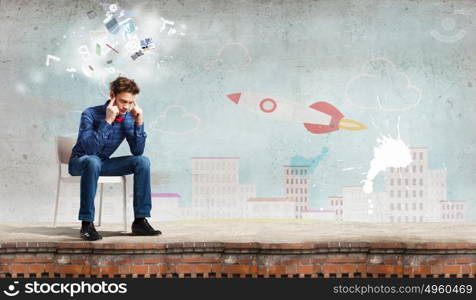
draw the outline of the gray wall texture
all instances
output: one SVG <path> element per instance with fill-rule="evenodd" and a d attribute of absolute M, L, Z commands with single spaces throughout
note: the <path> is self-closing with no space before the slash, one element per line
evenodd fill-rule
<path fill-rule="evenodd" d="M 411 1 L 376 0 L 228 1 L 121 1 L 113 3 L 94 1 L 26 1 L 0 0 L 1 37 L 0 42 L 0 110 L 0 221 L 51 221 L 57 174 L 55 136 L 62 135 L 76 137 L 80 114 L 87 107 L 102 104 L 107 100 L 107 83 L 120 74 L 134 78 L 142 88 L 138 100 L 143 109 L 148 140 L 145 153 L 152 162 L 153 192 L 172 192 L 181 194 L 183 205 L 190 203 L 191 187 L 191 156 L 240 156 L 240 182 L 256 184 L 258 197 L 274 197 L 283 195 L 283 165 L 291 164 L 293 157 L 320 158 L 312 176 L 312 206 L 324 206 L 327 196 L 340 193 L 344 185 L 360 185 L 369 167 L 378 138 L 384 135 L 399 136 L 407 145 L 428 147 L 430 167 L 448 170 L 448 200 L 465 200 L 469 202 L 468 220 L 476 220 L 476 173 L 474 116 L 476 112 L 476 33 L 475 23 L 476 7 L 474 1 L 421 0 Z M 236 92 L 261 93 L 305 105 L 321 100 L 330 102 L 348 117 L 366 124 L 370 128 L 364 131 L 343 131 L 322 135 L 310 134 L 301 124 L 270 120 L 238 107 L 225 96 Z M 109 34 L 103 23 L 107 12 L 116 9 L 135 21 L 134 33 Z M 138 39 L 153 38 L 155 47 L 134 61 L 129 57 Z M 63 192 L 78 206 L 79 198 L 77 187 L 70 187 Z M 128 147 L 124 143 L 115 155 L 128 155 Z M 119 188 L 109 187 L 109 195 L 119 195 Z M 355 80 L 364 78 L 363 86 L 354 87 Z M 119 54 L 103 46 L 106 42 L 117 50 Z"/>

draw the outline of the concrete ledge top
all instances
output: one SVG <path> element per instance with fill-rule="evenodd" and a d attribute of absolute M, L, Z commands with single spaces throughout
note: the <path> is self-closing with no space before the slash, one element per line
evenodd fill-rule
<path fill-rule="evenodd" d="M 476 252 L 476 223 L 420 223 L 388 224 L 311 221 L 283 220 L 209 220 L 199 221 L 150 222 L 153 226 L 163 232 L 161 236 L 145 237 L 133 236 L 122 231 L 122 224 L 107 224 L 95 227 L 105 238 L 95 242 L 84 242 L 79 237 L 80 223 L 62 224 L 56 228 L 44 223 L 0 223 L 0 252 L 40 252 L 44 251 L 63 252 L 76 251 L 90 252 L 127 251 L 140 252 L 149 251 L 165 253 L 194 252 L 275 252 L 290 251 L 294 253 L 333 252 L 372 252 L 376 251 L 391 252 L 425 251 L 440 252 Z"/>

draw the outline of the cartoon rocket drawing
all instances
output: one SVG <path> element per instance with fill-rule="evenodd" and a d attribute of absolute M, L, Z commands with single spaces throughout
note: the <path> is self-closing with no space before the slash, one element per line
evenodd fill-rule
<path fill-rule="evenodd" d="M 364 124 L 350 119 L 344 119 L 344 115 L 336 108 L 332 105 L 326 102 L 318 102 L 314 103 L 308 107 L 304 105 L 276 98 L 272 98 L 257 94 L 243 93 L 235 93 L 226 95 L 230 100 L 246 108 L 251 111 L 268 117 L 273 119 L 287 121 L 294 121 L 302 123 L 306 129 L 312 133 L 317 134 L 329 133 L 340 129 L 351 130 L 362 130 L 367 128 Z"/>

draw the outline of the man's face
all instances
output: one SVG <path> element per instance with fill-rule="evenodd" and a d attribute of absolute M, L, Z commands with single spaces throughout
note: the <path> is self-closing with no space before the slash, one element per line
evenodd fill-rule
<path fill-rule="evenodd" d="M 111 91 L 111 100 L 115 95 L 115 104 L 118 108 L 121 115 L 125 114 L 126 113 L 131 110 L 131 106 L 135 100 L 136 99 L 136 95 L 134 95 L 128 92 L 123 92 L 116 95 Z"/>

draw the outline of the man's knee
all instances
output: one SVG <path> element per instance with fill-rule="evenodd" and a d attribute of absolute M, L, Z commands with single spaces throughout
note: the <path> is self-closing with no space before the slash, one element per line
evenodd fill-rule
<path fill-rule="evenodd" d="M 94 155 L 87 155 L 83 160 L 83 166 L 86 170 L 87 169 L 101 170 L 102 163 L 100 158 L 98 156 Z"/>
<path fill-rule="evenodd" d="M 148 157 L 141 155 L 137 156 L 134 156 L 136 168 L 145 168 L 149 169 L 150 167 L 150 159 L 149 161 Z"/>

